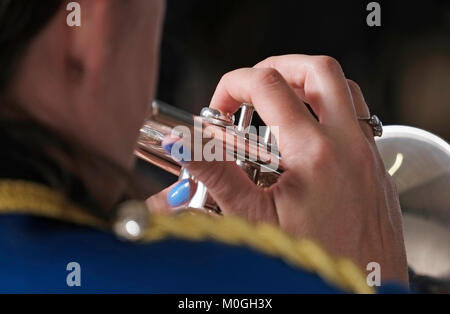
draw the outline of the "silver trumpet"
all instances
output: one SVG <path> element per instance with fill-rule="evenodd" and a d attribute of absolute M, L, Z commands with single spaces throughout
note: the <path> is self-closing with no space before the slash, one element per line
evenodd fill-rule
<path fill-rule="evenodd" d="M 386 126 L 382 138 L 377 139 L 377 144 L 387 170 L 396 182 L 403 211 L 404 231 L 408 261 L 411 271 L 411 282 L 414 287 L 426 292 L 450 292 L 450 145 L 438 137 L 423 130 L 404 126 Z M 196 181 L 180 163 L 176 162 L 162 147 L 162 142 L 166 136 L 173 135 L 176 126 L 184 126 L 192 132 L 203 132 L 207 127 L 223 133 L 220 143 L 226 153 L 236 158 L 236 162 L 258 186 L 267 187 L 275 183 L 283 170 L 282 159 L 269 129 L 263 134 L 257 135 L 249 131 L 255 110 L 250 104 L 243 104 L 239 120 L 236 125 L 234 117 L 208 108 L 203 109 L 198 117 L 160 102 L 154 102 L 150 116 L 141 130 L 136 156 L 182 179 L 189 178 Z M 220 209 L 208 193 L 206 186 L 202 182 L 197 182 L 197 190 L 187 207 L 220 214 Z"/>
<path fill-rule="evenodd" d="M 205 210 L 213 213 L 220 214 L 220 209 L 208 193 L 206 186 L 197 180 L 184 168 L 182 162 L 176 162 L 173 157 L 162 148 L 162 141 L 169 136 L 184 136 L 179 130 L 183 128 L 193 137 L 200 138 L 202 148 L 207 142 L 214 141 L 217 146 L 221 146 L 223 152 L 240 166 L 255 184 L 262 187 L 268 187 L 275 183 L 283 170 L 282 161 L 269 127 L 264 128 L 265 133 L 260 136 L 251 131 L 252 120 L 255 112 L 254 107 L 249 104 L 242 104 L 240 117 L 237 124 L 235 124 L 235 117 L 210 108 L 204 108 L 199 116 L 192 115 L 159 101 L 152 102 L 151 114 L 141 130 L 135 155 L 139 158 L 183 179 L 190 179 L 196 182 L 196 190 L 191 200 L 185 207 L 191 209 Z M 205 138 L 204 134 L 212 134 Z"/>

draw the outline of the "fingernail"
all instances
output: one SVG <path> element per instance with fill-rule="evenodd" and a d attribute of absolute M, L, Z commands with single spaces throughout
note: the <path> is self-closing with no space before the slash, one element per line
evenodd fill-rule
<path fill-rule="evenodd" d="M 173 147 L 176 142 L 172 142 L 174 143 L 170 143 L 163 146 L 163 148 L 166 152 L 167 153 L 171 155 L 172 155 L 172 151 Z"/>
<path fill-rule="evenodd" d="M 175 208 L 180 206 L 184 204 L 189 201 L 191 192 L 190 182 L 189 179 L 186 179 L 177 184 L 170 192 L 168 196 L 168 202 L 171 207 Z"/>
<path fill-rule="evenodd" d="M 190 161 L 190 157 L 189 150 L 184 145 L 176 144 L 180 142 L 172 142 L 174 143 L 170 143 L 163 146 L 163 149 L 177 161 L 182 163 L 186 163 Z M 179 149 L 178 150 L 174 152 L 173 149 L 175 144 L 179 145 Z"/>

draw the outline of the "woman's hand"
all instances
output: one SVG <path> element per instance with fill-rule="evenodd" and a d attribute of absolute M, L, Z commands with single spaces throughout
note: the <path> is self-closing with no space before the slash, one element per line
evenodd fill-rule
<path fill-rule="evenodd" d="M 269 222 L 277 225 L 295 237 L 309 237 L 318 241 L 333 253 L 351 258 L 365 269 L 369 262 L 380 263 L 383 280 L 396 280 L 407 283 L 407 267 L 402 230 L 401 212 L 395 186 L 386 172 L 376 146 L 372 129 L 365 121 L 359 121 L 357 117 L 368 117 L 370 113 L 361 91 L 355 82 L 347 80 L 338 62 L 332 58 L 323 56 L 290 55 L 270 58 L 252 68 L 240 69 L 226 74 L 219 83 L 211 103 L 211 107 L 227 113 L 235 113 L 242 103 L 252 103 L 265 123 L 280 128 L 277 140 L 286 171 L 282 174 L 278 183 L 267 189 L 258 188 L 234 162 L 189 162 L 185 166 L 197 179 L 203 182 L 225 215 L 237 215 L 253 222 Z M 183 183 L 169 194 L 169 204 L 172 197 L 189 196 L 189 184 Z M 311 106 L 319 121 L 308 111 L 305 102 Z"/>

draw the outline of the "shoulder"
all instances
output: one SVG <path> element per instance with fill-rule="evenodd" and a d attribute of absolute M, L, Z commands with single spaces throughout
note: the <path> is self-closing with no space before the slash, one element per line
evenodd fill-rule
<path fill-rule="evenodd" d="M 0 292 L 106 292 L 165 293 L 315 293 L 368 292 L 360 271 L 348 261 L 333 258 L 310 240 L 296 241 L 271 226 L 252 226 L 241 220 L 232 218 L 216 219 L 202 215 L 185 215 L 174 217 L 152 216 L 151 224 L 144 243 L 136 244 L 121 242 L 108 232 L 99 231 L 91 227 L 82 227 L 53 220 L 15 213 L 0 216 L 0 250 L 5 258 L 0 259 Z M 75 270 L 69 265 L 79 265 L 81 287 L 69 287 L 67 281 Z"/>
<path fill-rule="evenodd" d="M 144 244 L 133 244 L 121 242 L 111 235 L 90 229 L 82 228 L 29 217 L 10 216 L 0 218 L 0 250 L 6 253 L 0 263 L 0 292 L 94 292 L 171 293 L 286 293 L 319 292 L 331 293 L 340 291 L 314 273 L 303 271 L 286 263 L 282 259 L 270 256 L 244 246 L 235 246 L 211 240 L 199 241 L 171 238 Z M 71 263 L 79 264 L 81 274 L 81 287 L 69 287 L 65 281 L 73 269 L 66 267 Z"/>

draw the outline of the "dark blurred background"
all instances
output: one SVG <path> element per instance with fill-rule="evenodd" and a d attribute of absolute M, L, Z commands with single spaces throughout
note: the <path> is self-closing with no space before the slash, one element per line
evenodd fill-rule
<path fill-rule="evenodd" d="M 216 86 L 223 74 L 236 68 L 252 66 L 269 56 L 295 53 L 330 55 L 339 60 L 349 78 L 359 83 L 373 112 L 381 117 L 385 124 L 402 124 L 419 127 L 435 133 L 450 141 L 450 0 L 407 1 L 399 0 L 377 1 L 382 7 L 382 27 L 368 27 L 366 20 L 369 13 L 366 8 L 371 1 L 357 0 L 336 1 L 312 0 L 168 0 L 165 27 L 162 48 L 160 79 L 158 98 L 192 113 L 199 113 L 202 107 L 208 106 Z M 153 168 L 151 175 L 157 178 L 161 189 L 176 180 Z"/>
<path fill-rule="evenodd" d="M 379 1 L 382 11 L 382 27 L 369 27 L 366 22 L 367 15 L 366 6 L 372 1 L 354 0 L 339 1 L 309 0 L 168 0 L 167 12 L 163 43 L 159 95 L 160 99 L 197 114 L 203 106 L 207 106 L 217 84 L 223 74 L 240 67 L 249 67 L 269 56 L 295 53 L 308 54 L 323 54 L 332 56 L 340 61 L 348 77 L 359 83 L 373 112 L 381 116 L 386 124 L 405 124 L 424 128 L 450 140 L 450 0 L 409 1 L 399 0 Z"/>

